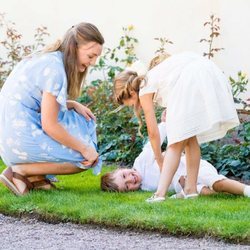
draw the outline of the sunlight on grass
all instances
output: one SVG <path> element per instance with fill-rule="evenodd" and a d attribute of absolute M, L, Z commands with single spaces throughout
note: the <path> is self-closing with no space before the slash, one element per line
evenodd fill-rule
<path fill-rule="evenodd" d="M 71 221 L 77 223 L 92 223 L 118 227 L 123 228 L 134 228 L 159 231 L 179 235 L 188 235 L 201 236 L 208 235 L 236 242 L 250 242 L 250 199 L 242 197 L 229 195 L 216 195 L 208 197 L 200 197 L 196 200 L 169 200 L 163 203 L 157 204 L 146 204 L 145 199 L 149 197 L 152 193 L 139 191 L 132 193 L 105 193 L 100 190 L 100 176 L 93 176 L 90 170 L 76 175 L 62 176 L 57 176 L 61 181 L 57 184 L 57 190 L 47 191 L 35 191 L 23 197 L 16 197 L 9 192 L 6 188 L 0 185 L 0 212 L 6 214 L 19 216 L 23 214 L 35 216 L 48 221 Z M 105 167 L 103 172 L 110 171 L 110 167 Z M 4 165 L 1 165 L 1 171 Z"/>

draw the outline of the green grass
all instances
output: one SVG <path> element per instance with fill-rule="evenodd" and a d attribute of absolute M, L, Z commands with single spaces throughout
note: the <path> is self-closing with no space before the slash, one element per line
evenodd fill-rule
<path fill-rule="evenodd" d="M 51 191 L 35 191 L 23 197 L 16 197 L 9 192 L 3 185 L 0 185 L 0 212 L 7 215 L 18 216 L 28 215 L 34 217 L 50 222 L 69 221 L 76 223 L 84 224 L 88 223 L 123 228 L 129 228 L 155 231 L 177 235 L 190 235 L 197 237 L 206 235 L 232 242 L 243 243 L 250 243 L 250 199 L 238 196 L 226 195 L 216 195 L 208 197 L 200 197 L 195 200 L 168 200 L 164 203 L 152 204 L 145 203 L 145 199 L 149 197 L 151 193 L 142 191 L 131 193 L 104 193 L 99 189 L 100 177 L 92 175 L 91 170 L 80 174 L 59 177 L 60 181 L 57 185 L 58 189 Z M 109 171 L 110 167 L 105 167 L 104 172 Z M 2 163 L 0 170 L 4 168 Z"/>

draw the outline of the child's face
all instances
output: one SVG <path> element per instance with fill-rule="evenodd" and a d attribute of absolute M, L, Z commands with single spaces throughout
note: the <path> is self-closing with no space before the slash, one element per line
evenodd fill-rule
<path fill-rule="evenodd" d="M 94 65 L 97 59 L 97 57 L 101 55 L 102 49 L 102 45 L 99 44 L 95 42 L 89 42 L 89 43 L 81 45 L 80 44 L 77 50 L 77 61 L 79 72 L 84 72 L 90 65 Z"/>
<path fill-rule="evenodd" d="M 117 185 L 120 192 L 125 192 L 138 190 L 141 184 L 142 180 L 141 176 L 140 176 L 139 172 L 134 169 L 120 169 L 116 171 L 115 171 L 113 175 L 114 181 L 115 184 Z"/>

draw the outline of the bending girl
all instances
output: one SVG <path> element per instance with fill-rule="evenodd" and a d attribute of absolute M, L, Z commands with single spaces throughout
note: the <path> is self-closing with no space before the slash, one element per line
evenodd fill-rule
<path fill-rule="evenodd" d="M 187 198 L 192 198 L 198 196 L 196 186 L 200 160 L 200 150 L 199 143 L 207 142 L 221 138 L 226 134 L 228 130 L 240 124 L 234 104 L 230 85 L 223 73 L 213 62 L 192 52 L 183 52 L 169 57 L 149 71 L 145 76 L 138 76 L 136 72 L 130 71 L 121 72 L 115 79 L 114 84 L 114 96 L 118 103 L 122 105 L 133 106 L 141 124 L 140 109 L 144 111 L 148 134 L 151 143 L 155 158 L 161 170 L 161 174 L 159 184 L 156 193 L 150 198 L 146 200 L 149 202 L 155 202 L 164 201 L 166 193 L 179 164 L 182 152 L 185 150 L 187 171 L 187 177 L 184 189 L 178 197 Z M 162 156 L 160 144 L 160 137 L 154 110 L 154 102 L 167 109 L 166 128 L 168 140 L 168 146 L 166 152 L 165 157 Z"/>

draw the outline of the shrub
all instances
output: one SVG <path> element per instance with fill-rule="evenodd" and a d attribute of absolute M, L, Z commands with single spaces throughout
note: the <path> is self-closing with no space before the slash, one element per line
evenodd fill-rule
<path fill-rule="evenodd" d="M 0 50 L 5 51 L 5 55 L 1 53 L 0 62 L 0 89 L 8 76 L 16 64 L 24 57 L 28 55 L 34 51 L 41 49 L 45 45 L 44 42 L 45 37 L 49 35 L 47 28 L 43 26 L 39 27 L 35 30 L 34 38 L 34 42 L 30 45 L 26 45 L 22 44 L 22 36 L 17 30 L 14 23 L 10 21 L 6 20 L 5 15 L 6 14 L 0 13 L 0 28 L 2 28 L 1 34 L 2 32 L 4 39 L 0 39 Z"/>
<path fill-rule="evenodd" d="M 241 125 L 238 129 L 233 130 L 227 135 L 227 139 L 231 139 L 231 143 L 224 143 L 224 139 L 209 143 L 204 143 L 206 144 L 201 145 L 201 148 L 203 159 L 205 159 L 212 163 L 220 173 L 225 175 L 229 177 L 234 177 L 239 178 L 245 180 L 250 180 L 250 122 L 246 122 Z"/>

